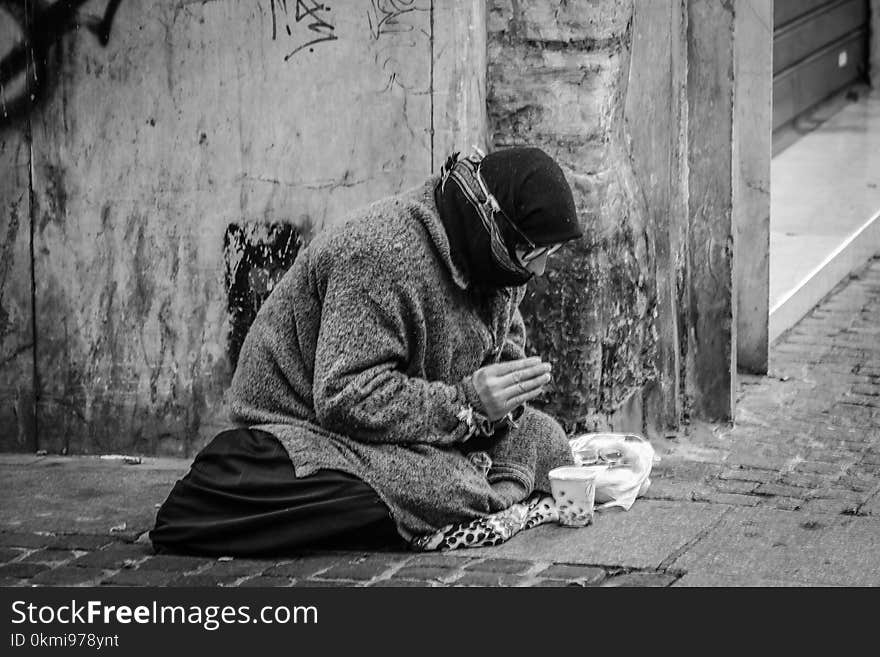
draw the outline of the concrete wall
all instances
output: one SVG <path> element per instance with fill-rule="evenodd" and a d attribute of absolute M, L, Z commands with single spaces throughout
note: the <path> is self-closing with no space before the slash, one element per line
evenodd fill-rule
<path fill-rule="evenodd" d="M 4 257 L 0 285 L 3 309 L 0 448 L 33 448 L 28 406 L 36 388 L 39 446 L 53 451 L 189 453 L 224 425 L 223 395 L 248 314 L 269 291 L 304 240 L 352 208 L 421 181 L 453 148 L 466 149 L 483 138 L 485 25 L 482 2 L 459 2 L 438 8 L 433 2 L 232 2 L 191 3 L 124 0 L 118 5 L 105 46 L 86 28 L 85 13 L 103 14 L 108 0 L 92 0 L 55 26 L 59 38 L 40 45 L 48 63 L 35 104 L 20 115 L 6 115 L 0 128 L 3 198 L 0 232 Z M 30 351 L 30 250 L 34 268 L 36 348 Z M 38 4 L 29 24 L 46 26 Z M 4 15 L 8 33 L 27 29 Z"/>

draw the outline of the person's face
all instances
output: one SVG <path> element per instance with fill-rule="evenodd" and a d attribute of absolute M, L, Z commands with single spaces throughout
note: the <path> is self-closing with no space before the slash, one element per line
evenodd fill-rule
<path fill-rule="evenodd" d="M 533 249 L 521 248 L 516 248 L 516 254 L 522 266 L 536 276 L 541 276 L 545 272 L 548 258 L 561 248 L 562 244 L 556 244 L 554 245 L 537 247 Z"/>

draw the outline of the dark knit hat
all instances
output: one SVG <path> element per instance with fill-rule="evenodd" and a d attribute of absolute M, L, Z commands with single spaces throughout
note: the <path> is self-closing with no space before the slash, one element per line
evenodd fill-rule
<path fill-rule="evenodd" d="M 559 165 L 542 150 L 532 147 L 518 147 L 498 151 L 484 157 L 459 158 L 457 153 L 452 155 L 444 165 L 435 193 L 438 210 L 447 232 L 453 259 L 474 286 L 488 289 L 523 285 L 533 276 L 532 272 L 520 263 L 515 254 L 517 246 L 529 246 L 528 241 L 537 246 L 566 242 L 582 236 L 571 190 Z M 491 208 L 493 199 L 504 215 Z M 486 191 L 494 198 L 486 199 Z"/>
<path fill-rule="evenodd" d="M 514 147 L 496 151 L 485 156 L 481 162 L 480 171 L 488 187 L 507 216 L 538 246 L 564 242 L 581 237 L 583 233 L 579 225 L 571 189 L 560 166 L 544 151 L 535 147 Z M 505 237 L 517 241 L 517 237 L 505 229 Z"/>

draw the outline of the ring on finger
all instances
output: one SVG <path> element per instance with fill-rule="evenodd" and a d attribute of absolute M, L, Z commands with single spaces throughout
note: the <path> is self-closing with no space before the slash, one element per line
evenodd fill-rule
<path fill-rule="evenodd" d="M 518 388 L 521 394 L 526 392 L 523 386 L 523 384 L 518 382 L 517 385 Z"/>

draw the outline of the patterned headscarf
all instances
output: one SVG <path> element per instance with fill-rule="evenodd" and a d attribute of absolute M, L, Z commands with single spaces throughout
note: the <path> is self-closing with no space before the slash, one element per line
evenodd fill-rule
<path fill-rule="evenodd" d="M 571 190 L 559 165 L 539 148 L 518 148 L 497 151 L 484 157 L 476 156 L 460 158 L 456 152 L 444 164 L 435 196 L 440 214 L 449 237 L 453 258 L 474 286 L 484 288 L 510 287 L 526 284 L 533 274 L 521 265 L 515 255 L 515 248 L 555 244 L 578 238 L 583 234 L 578 222 Z"/>

